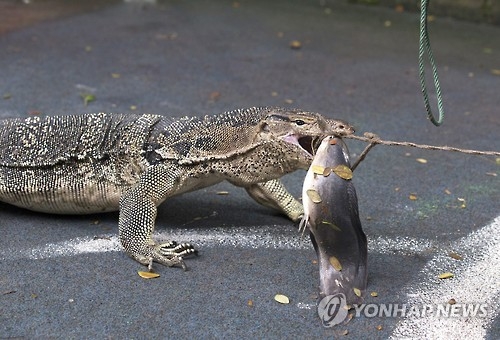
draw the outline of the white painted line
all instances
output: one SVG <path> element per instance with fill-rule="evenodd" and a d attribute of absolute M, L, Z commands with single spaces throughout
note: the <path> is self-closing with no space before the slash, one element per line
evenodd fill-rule
<path fill-rule="evenodd" d="M 369 253 L 395 253 L 399 252 L 412 253 L 426 252 L 430 249 L 440 249 L 441 253 L 427 263 L 418 276 L 411 280 L 416 283 L 402 289 L 408 298 L 408 305 L 443 304 L 453 297 L 459 303 L 488 303 L 488 318 L 437 318 L 433 317 L 409 318 L 401 320 L 393 331 L 392 338 L 414 338 L 455 339 L 459 333 L 461 337 L 479 339 L 484 337 L 493 319 L 498 316 L 499 310 L 497 302 L 500 295 L 500 215 L 492 223 L 443 249 L 437 242 L 431 240 L 400 237 L 389 239 L 381 237 L 373 237 L 369 239 Z M 308 235 L 290 232 L 290 227 L 277 225 L 273 226 L 212 228 L 201 231 L 188 228 L 165 230 L 155 234 L 156 240 L 175 240 L 179 242 L 193 242 L 199 249 L 228 247 L 261 249 L 265 248 L 284 249 L 313 249 Z M 98 238 L 84 237 L 30 249 L 0 249 L 0 260 L 35 259 L 44 259 L 63 256 L 76 256 L 80 254 L 123 251 L 115 233 Z M 438 280 L 439 273 L 451 271 L 456 276 L 448 280 Z M 452 250 L 463 256 L 463 261 L 455 260 L 447 255 L 447 250 Z M 297 304 L 300 309 L 313 309 L 315 304 Z"/>
<path fill-rule="evenodd" d="M 499 313 L 498 300 L 500 296 L 500 215 L 492 223 L 452 244 L 452 250 L 463 256 L 463 260 L 455 260 L 445 253 L 437 256 L 427 263 L 418 276 L 412 282 L 416 283 L 402 289 L 409 298 L 408 305 L 441 304 L 446 303 L 452 297 L 460 304 L 474 303 L 487 303 L 488 317 L 469 317 L 438 318 L 434 315 L 403 319 L 398 324 L 391 335 L 393 339 L 403 338 L 432 339 L 481 339 L 485 337 L 490 326 Z M 456 277 L 446 280 L 439 280 L 438 275 L 443 272 L 453 272 Z"/>
<path fill-rule="evenodd" d="M 155 239 L 161 241 L 174 240 L 178 242 L 187 242 L 192 243 L 201 250 L 205 248 L 224 247 L 263 249 L 312 249 L 312 245 L 307 234 L 302 235 L 298 232 L 294 233 L 285 227 L 277 225 L 273 226 L 213 228 L 202 231 L 187 228 L 179 229 L 163 230 L 155 235 Z M 27 259 L 43 259 L 64 256 L 75 256 L 86 253 L 97 253 L 115 251 L 123 251 L 116 234 L 106 234 L 98 238 L 92 237 L 77 238 L 36 248 L 24 249 L 0 249 L 0 260 Z M 377 253 L 392 253 L 400 251 L 409 252 L 422 252 L 436 245 L 431 241 L 404 237 L 397 237 L 393 239 L 385 239 L 381 237 L 369 240 L 369 251 Z"/>

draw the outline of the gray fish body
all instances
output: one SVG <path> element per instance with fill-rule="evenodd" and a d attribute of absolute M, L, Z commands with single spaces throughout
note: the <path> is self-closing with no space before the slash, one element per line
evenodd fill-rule
<path fill-rule="evenodd" d="M 346 297 L 348 304 L 354 304 L 361 303 L 367 284 L 367 240 L 362 228 L 358 212 L 358 206 L 356 192 L 352 181 L 344 178 L 349 177 L 350 169 L 349 154 L 346 146 L 340 138 L 332 137 L 326 137 L 322 142 L 307 173 L 303 187 L 303 202 L 305 214 L 300 226 L 309 228 L 311 239 L 318 257 L 320 273 L 320 299 L 328 295 L 343 293 Z M 342 173 L 342 169 L 346 170 L 346 174 Z"/>

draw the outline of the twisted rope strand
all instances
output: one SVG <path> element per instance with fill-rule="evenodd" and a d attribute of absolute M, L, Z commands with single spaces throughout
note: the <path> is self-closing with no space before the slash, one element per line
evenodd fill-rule
<path fill-rule="evenodd" d="M 379 144 L 383 145 L 396 146 L 402 146 L 413 147 L 421 149 L 432 150 L 436 150 L 458 152 L 467 154 L 480 155 L 496 156 L 500 156 L 500 152 L 496 151 L 484 151 L 467 149 L 463 149 L 454 147 L 446 146 L 436 146 L 430 145 L 420 144 L 409 142 L 387 141 L 381 139 L 377 136 L 371 133 L 368 137 L 364 137 L 353 135 L 342 136 L 344 138 L 348 138 L 358 140 L 369 143 L 373 145 Z M 363 159 L 367 152 L 368 146 L 363 152 L 364 154 Z"/>
<path fill-rule="evenodd" d="M 419 74 L 421 85 L 421 89 L 428 118 L 436 126 L 441 125 L 444 119 L 444 109 L 437 67 L 435 63 L 428 34 L 427 21 L 427 6 L 430 0 L 421 0 L 420 32 L 419 51 L 418 63 L 419 61 Z M 432 73 L 434 84 L 436 91 L 438 111 L 438 119 L 436 120 L 433 114 L 429 101 L 425 79 L 425 67 L 424 56 L 426 52 L 432 69 Z"/>

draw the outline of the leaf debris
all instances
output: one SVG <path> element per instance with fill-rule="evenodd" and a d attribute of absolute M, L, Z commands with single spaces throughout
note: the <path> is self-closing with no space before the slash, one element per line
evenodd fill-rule
<path fill-rule="evenodd" d="M 82 93 L 81 96 L 83 100 L 84 104 L 84 106 L 88 106 L 89 103 L 95 101 L 96 99 L 95 95 L 87 93 Z"/>
<path fill-rule="evenodd" d="M 324 175 L 325 171 L 325 168 L 323 166 L 317 165 L 313 165 L 312 164 L 311 169 L 314 174 L 317 174 Z"/>
<path fill-rule="evenodd" d="M 307 196 L 310 198 L 313 203 L 321 203 L 322 201 L 321 197 L 318 192 L 314 189 L 308 189 L 306 192 Z"/>
<path fill-rule="evenodd" d="M 160 276 L 160 274 L 154 272 L 146 271 L 138 271 L 138 275 L 143 278 L 145 279 L 149 279 L 156 278 Z"/>
<path fill-rule="evenodd" d="M 348 180 L 352 179 L 353 175 L 352 171 L 348 166 L 344 165 L 339 165 L 332 169 L 332 170 L 335 174 L 344 179 Z"/>
<path fill-rule="evenodd" d="M 446 279 L 454 277 L 454 274 L 450 272 L 444 272 L 446 273 L 442 273 L 438 275 L 438 278 L 441 279 Z"/>
<path fill-rule="evenodd" d="M 450 252 L 449 251 L 448 256 L 456 260 L 463 260 L 463 257 L 458 254 L 454 252 Z"/>
<path fill-rule="evenodd" d="M 274 298 L 274 300 L 282 304 L 289 304 L 290 301 L 288 297 L 282 294 L 276 294 Z"/>
<path fill-rule="evenodd" d="M 298 40 L 292 40 L 289 45 L 291 49 L 297 50 L 301 48 L 302 47 L 302 43 Z"/>
<path fill-rule="evenodd" d="M 329 259 L 329 261 L 333 268 L 337 270 L 337 271 L 341 271 L 342 270 L 342 266 L 340 262 L 335 256 L 331 256 Z"/>
<path fill-rule="evenodd" d="M 331 222 L 324 220 L 320 222 L 322 223 L 320 224 L 325 224 L 329 226 L 335 230 L 339 232 L 343 232 L 342 231 L 338 226 Z"/>

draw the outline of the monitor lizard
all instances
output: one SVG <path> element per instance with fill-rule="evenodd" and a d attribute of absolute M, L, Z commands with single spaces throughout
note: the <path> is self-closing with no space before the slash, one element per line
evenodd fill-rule
<path fill-rule="evenodd" d="M 259 203 L 282 212 L 294 221 L 299 221 L 303 214 L 303 207 L 283 186 L 278 178 L 297 169 L 308 169 L 314 154 L 325 135 L 341 136 L 354 133 L 353 127 L 341 120 L 327 119 L 319 114 L 301 110 L 272 107 L 255 107 L 200 117 L 187 117 L 175 119 L 152 114 L 95 113 L 79 115 L 14 118 L 0 121 L 0 201 L 35 211 L 60 214 L 80 214 L 119 211 L 119 238 L 126 254 L 151 269 L 153 262 L 185 268 L 183 257 L 197 252 L 191 244 L 170 242 L 159 244 L 152 239 L 158 206 L 167 198 L 215 184 L 225 180 L 244 189 Z"/>

